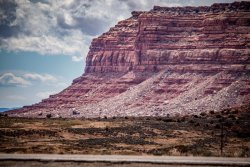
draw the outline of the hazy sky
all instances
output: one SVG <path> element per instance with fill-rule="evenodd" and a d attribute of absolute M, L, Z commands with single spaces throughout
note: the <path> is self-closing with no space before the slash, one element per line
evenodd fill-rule
<path fill-rule="evenodd" d="M 36 103 L 52 94 L 59 92 L 68 86 L 74 78 L 78 77 L 84 72 L 85 60 L 91 40 L 106 31 L 120 20 L 130 17 L 131 10 L 148 10 L 152 9 L 154 5 L 163 6 L 199 6 L 210 5 L 217 2 L 233 2 L 233 0 L 138 0 L 44 0 L 0 0 L 0 107 L 16 107 Z"/>

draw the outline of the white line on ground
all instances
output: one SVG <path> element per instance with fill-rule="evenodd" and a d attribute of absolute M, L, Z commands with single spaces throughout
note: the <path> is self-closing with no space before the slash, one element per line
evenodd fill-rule
<path fill-rule="evenodd" d="M 250 165 L 250 158 L 245 158 L 223 157 L 194 157 L 188 156 L 190 157 L 176 156 L 143 156 L 121 155 L 88 155 L 66 154 L 0 154 L 0 161 L 12 160 L 15 161 L 59 161 L 82 162 L 112 162 L 117 163 L 121 162 L 134 163 L 144 163 L 167 164 L 179 164 L 202 165 L 239 165 L 246 166 Z"/>

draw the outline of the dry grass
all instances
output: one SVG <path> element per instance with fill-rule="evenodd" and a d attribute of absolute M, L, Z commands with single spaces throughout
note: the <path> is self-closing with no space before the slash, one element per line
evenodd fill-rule
<path fill-rule="evenodd" d="M 82 119 L 32 119 L 18 118 L 0 117 L 0 152 L 11 153 L 57 153 L 61 154 L 65 153 L 84 154 L 131 154 L 140 155 L 144 154 L 163 155 L 178 155 L 211 156 L 220 156 L 220 145 L 221 125 L 224 124 L 224 137 L 223 156 L 250 157 L 250 132 L 249 128 L 250 122 L 250 115 L 249 108 L 244 108 L 239 111 L 234 109 L 226 110 L 220 113 L 203 114 L 185 117 L 163 118 L 159 117 L 152 118 L 148 117 L 134 118 Z"/>

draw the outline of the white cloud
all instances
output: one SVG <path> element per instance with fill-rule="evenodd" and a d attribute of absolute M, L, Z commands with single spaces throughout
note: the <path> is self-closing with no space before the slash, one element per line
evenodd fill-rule
<path fill-rule="evenodd" d="M 18 86 L 25 87 L 31 85 L 31 81 L 30 83 L 29 81 L 24 79 L 24 78 L 17 76 L 12 73 L 5 73 L 1 75 L 0 78 L 0 85 L 7 86 Z"/>
<path fill-rule="evenodd" d="M 86 58 L 92 38 L 97 36 L 107 31 L 110 27 L 115 25 L 118 21 L 131 17 L 131 11 L 138 10 L 142 10 L 147 11 L 153 8 L 154 5 L 161 6 L 169 6 L 204 5 L 210 5 L 215 2 L 224 2 L 227 0 L 208 0 L 203 1 L 171 0 L 53 0 L 49 1 L 39 0 L 32 1 L 26 0 L 17 0 L 13 1 L 5 1 L 5 9 L 0 12 L 0 24 L 2 19 L 9 29 L 6 33 L 0 31 L 0 49 L 15 51 L 27 51 L 36 52 L 40 54 L 53 55 L 67 55 L 72 57 L 72 61 L 80 61 Z M 3 33 L 9 37 L 4 37 Z M 226 1 L 231 2 L 234 0 L 228 0 Z"/>
<path fill-rule="evenodd" d="M 0 38 L 0 49 L 4 49 L 14 51 L 27 51 L 36 52 L 40 54 L 55 55 L 67 55 L 71 56 L 73 55 L 80 56 L 83 48 L 87 48 L 82 45 L 90 42 L 88 34 L 84 36 L 82 32 L 78 29 L 67 29 L 61 28 L 58 24 L 58 17 L 62 15 L 66 22 L 70 26 L 74 25 L 74 20 L 72 17 L 72 15 L 62 8 L 63 3 L 52 2 L 48 3 L 33 3 L 27 0 L 17 0 L 16 3 L 17 5 L 15 19 L 11 24 L 12 28 L 14 26 L 20 27 L 19 28 L 17 35 L 14 35 L 7 38 Z"/>
<path fill-rule="evenodd" d="M 47 98 L 51 95 L 57 93 L 54 91 L 46 91 L 44 92 L 39 92 L 35 95 L 38 97 L 42 99 Z"/>
<path fill-rule="evenodd" d="M 83 60 L 83 56 L 77 57 L 79 56 L 73 56 L 72 59 L 72 61 L 77 62 L 82 61 Z"/>
<path fill-rule="evenodd" d="M 31 73 L 27 73 L 23 75 L 24 77 L 24 78 L 32 80 L 40 81 L 45 82 L 56 82 L 57 80 L 57 78 L 49 74 L 45 74 Z"/>
<path fill-rule="evenodd" d="M 69 13 L 64 13 L 64 17 L 65 23 L 71 26 L 73 26 L 77 23 L 75 21 Z"/>
<path fill-rule="evenodd" d="M 45 83 L 49 85 L 50 84 L 59 83 L 57 84 L 62 85 L 63 82 L 62 82 L 56 77 L 50 74 L 29 73 L 18 72 L 18 74 L 12 73 L 13 72 L 8 72 L 1 75 L 0 76 L 0 86 L 17 86 L 26 87 L 32 85 L 33 81 Z"/>
<path fill-rule="evenodd" d="M 73 54 L 77 55 L 81 55 L 81 51 L 84 46 L 83 45 L 83 39 L 78 37 L 77 32 L 73 32 L 75 33 L 71 33 L 71 37 L 68 36 L 61 38 L 54 36 L 45 36 L 45 35 L 37 37 L 38 36 L 27 36 L 23 35 L 23 34 L 16 37 L 12 37 L 3 39 L 1 40 L 2 44 L 2 48 L 3 47 L 8 50 L 23 51 L 27 51 L 36 52 L 41 54 L 45 54 L 60 55 L 60 54 L 67 55 L 73 55 Z"/>
<path fill-rule="evenodd" d="M 0 49 L 4 49 L 14 51 L 27 51 L 36 52 L 40 54 L 53 55 L 67 55 L 72 57 L 72 61 L 80 61 L 86 58 L 92 38 L 108 30 L 112 24 L 113 27 L 119 20 L 127 18 L 131 16 L 130 12 L 133 10 L 150 10 L 154 5 L 175 6 L 180 4 L 162 0 L 125 0 L 101 0 L 103 1 L 95 0 L 87 0 L 83 1 L 79 0 L 41 1 L 31 2 L 28 0 L 16 0 L 15 10 L 11 14 L 15 14 L 14 20 L 10 23 L 11 27 L 17 27 L 18 29 L 15 35 L 12 35 L 7 38 L 0 38 Z"/>

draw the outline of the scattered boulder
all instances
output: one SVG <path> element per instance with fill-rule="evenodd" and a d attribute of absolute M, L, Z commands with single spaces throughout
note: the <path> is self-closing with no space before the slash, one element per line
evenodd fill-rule
<path fill-rule="evenodd" d="M 46 118 L 51 118 L 52 116 L 52 114 L 50 113 L 46 115 Z"/>
<path fill-rule="evenodd" d="M 79 115 L 81 113 L 79 111 L 74 108 L 72 108 L 71 111 L 73 115 Z"/>

